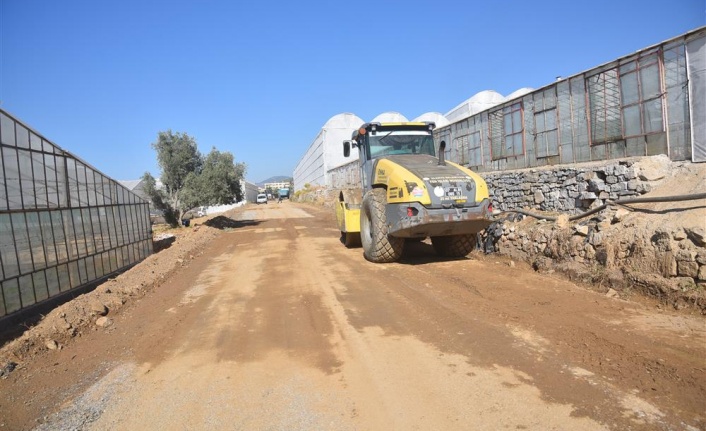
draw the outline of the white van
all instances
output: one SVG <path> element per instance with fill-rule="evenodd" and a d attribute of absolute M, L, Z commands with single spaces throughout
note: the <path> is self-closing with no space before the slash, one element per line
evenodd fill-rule
<path fill-rule="evenodd" d="M 256 203 L 259 204 L 263 203 L 266 204 L 268 203 L 267 195 L 265 194 L 258 194 L 256 199 Z"/>

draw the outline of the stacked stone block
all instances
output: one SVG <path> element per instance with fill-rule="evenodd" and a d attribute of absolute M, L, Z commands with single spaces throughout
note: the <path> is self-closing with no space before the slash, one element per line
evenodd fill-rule
<path fill-rule="evenodd" d="M 637 173 L 633 161 L 616 161 L 602 166 L 582 167 L 560 167 L 550 170 L 535 169 L 522 171 L 483 174 L 493 201 L 494 208 L 504 211 L 518 208 L 533 209 L 550 212 L 559 212 L 573 214 L 580 213 L 603 204 L 608 200 L 614 200 L 643 194 L 652 190 L 649 182 L 642 179 Z"/>

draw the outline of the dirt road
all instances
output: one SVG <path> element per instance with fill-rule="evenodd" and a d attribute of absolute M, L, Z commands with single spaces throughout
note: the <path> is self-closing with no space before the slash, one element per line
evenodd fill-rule
<path fill-rule="evenodd" d="M 230 215 L 240 221 L 236 228 L 223 230 L 203 253 L 144 298 L 115 316 L 113 326 L 84 335 L 64 349 L 48 353 L 0 382 L 0 429 L 155 430 L 159 429 L 308 430 L 489 430 L 706 429 L 706 329 L 703 318 L 657 309 L 654 304 L 627 302 L 576 286 L 561 279 L 535 274 L 529 267 L 495 256 L 446 261 L 435 256 L 429 243 L 412 244 L 401 263 L 378 265 L 364 261 L 361 250 L 342 247 L 330 211 L 288 202 L 242 208 Z"/>

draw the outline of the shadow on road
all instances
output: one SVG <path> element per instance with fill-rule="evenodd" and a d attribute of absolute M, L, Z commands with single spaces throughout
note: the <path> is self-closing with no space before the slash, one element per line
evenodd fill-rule
<path fill-rule="evenodd" d="M 420 241 L 408 241 L 405 246 L 404 252 L 399 262 L 399 263 L 403 264 L 418 265 L 450 261 L 469 260 L 467 257 L 455 258 L 443 257 L 438 255 L 431 244 Z"/>
<path fill-rule="evenodd" d="M 231 218 L 224 216 L 218 216 L 205 221 L 204 225 L 215 228 L 223 230 L 230 229 L 234 229 L 252 226 L 256 226 L 260 224 L 260 221 L 252 220 L 235 220 Z"/>

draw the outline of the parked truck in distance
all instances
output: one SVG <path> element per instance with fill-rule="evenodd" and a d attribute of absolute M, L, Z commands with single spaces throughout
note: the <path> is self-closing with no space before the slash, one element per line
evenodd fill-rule
<path fill-rule="evenodd" d="M 406 241 L 430 238 L 435 251 L 441 256 L 458 257 L 465 256 L 475 248 L 478 233 L 491 223 L 492 206 L 485 181 L 477 173 L 444 159 L 445 141 L 441 142 L 437 154 L 432 133 L 435 126 L 434 122 L 409 122 L 405 123 L 366 123 L 353 133 L 352 139 L 343 142 L 343 155 L 349 158 L 351 148 L 359 148 L 360 187 L 341 191 L 336 208 L 337 219 L 342 241 L 348 247 L 362 245 L 365 259 L 378 263 L 396 261 L 401 257 Z"/>
<path fill-rule="evenodd" d="M 278 193 L 280 200 L 283 199 L 288 199 L 290 190 L 289 188 L 282 188 L 278 190 Z"/>

